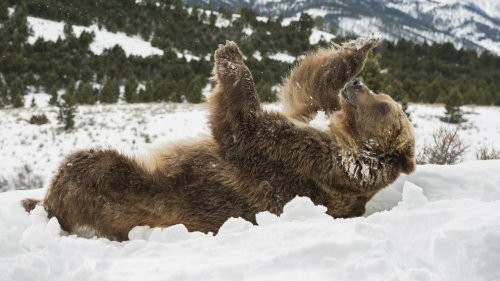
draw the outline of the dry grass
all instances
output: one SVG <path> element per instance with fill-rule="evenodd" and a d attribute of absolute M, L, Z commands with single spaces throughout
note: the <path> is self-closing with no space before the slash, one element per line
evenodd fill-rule
<path fill-rule="evenodd" d="M 476 159 L 481 160 L 487 160 L 500 159 L 500 151 L 497 150 L 490 146 L 484 145 L 483 145 L 478 149 L 476 151 Z"/>
<path fill-rule="evenodd" d="M 417 164 L 435 164 L 446 165 L 455 164 L 461 162 L 464 155 L 469 146 L 460 138 L 459 131 L 459 127 L 442 127 L 433 132 L 431 143 L 426 144 L 417 158 Z"/>

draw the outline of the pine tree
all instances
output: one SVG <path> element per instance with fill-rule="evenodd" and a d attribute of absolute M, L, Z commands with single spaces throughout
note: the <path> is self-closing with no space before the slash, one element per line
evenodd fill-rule
<path fill-rule="evenodd" d="M 465 121 L 463 118 L 463 113 L 460 107 L 460 106 L 451 105 L 449 104 L 445 104 L 445 108 L 446 112 L 445 113 L 445 117 L 442 117 L 441 120 L 448 123 L 455 124 L 461 123 Z"/>
<path fill-rule="evenodd" d="M 256 88 L 257 93 L 261 101 L 266 102 L 275 102 L 276 100 L 276 94 L 272 91 L 271 84 L 270 86 L 269 82 L 260 82 L 262 83 L 257 83 Z"/>
<path fill-rule="evenodd" d="M 74 90 L 73 92 L 67 91 L 62 97 L 62 101 L 58 102 L 59 111 L 58 118 L 59 122 L 63 125 L 63 129 L 67 131 L 73 129 L 75 124 L 74 119 L 76 112 L 77 107 L 76 104 L 76 100 Z"/>
<path fill-rule="evenodd" d="M 145 88 L 140 90 L 139 93 L 139 100 L 142 102 L 153 102 L 154 98 L 154 88 L 151 82 L 148 82 L 145 87 Z"/>
<path fill-rule="evenodd" d="M 8 93 L 7 88 L 3 83 L 1 79 L 0 80 L 0 109 L 5 107 L 6 103 L 7 103 L 7 99 Z"/>
<path fill-rule="evenodd" d="M 54 84 L 49 90 L 49 94 L 51 97 L 49 101 L 49 105 L 53 105 L 51 106 L 57 105 L 58 99 L 58 90 L 56 86 Z"/>
<path fill-rule="evenodd" d="M 67 39 L 75 37 L 75 34 L 73 32 L 73 28 L 71 24 L 69 23 L 65 23 L 63 28 L 63 32 L 66 38 Z"/>
<path fill-rule="evenodd" d="M 0 22 L 2 22 L 6 20 L 8 20 L 9 16 L 8 9 L 8 5 L 7 1 L 2 1 L 0 4 Z"/>
<path fill-rule="evenodd" d="M 203 85 L 203 80 L 201 76 L 197 75 L 190 84 L 190 86 L 186 93 L 185 97 L 187 102 L 192 103 L 199 103 L 201 102 Z"/>
<path fill-rule="evenodd" d="M 13 33 L 11 36 L 14 45 L 21 45 L 25 43 L 28 38 L 29 34 L 29 28 L 27 22 L 28 10 L 25 1 L 21 1 L 16 7 L 15 11 L 11 18 L 12 22 L 12 26 L 14 29 Z"/>
<path fill-rule="evenodd" d="M 16 77 L 10 86 L 10 101 L 12 105 L 14 108 L 18 108 L 24 106 L 24 97 L 26 89 L 26 87 L 24 83 L 21 79 L 20 77 Z"/>
<path fill-rule="evenodd" d="M 387 76 L 386 74 L 382 73 L 379 63 L 379 57 L 374 55 L 370 54 L 367 59 L 363 70 L 361 74 L 366 85 L 373 91 L 377 93 L 386 92 Z"/>
<path fill-rule="evenodd" d="M 448 123 L 454 124 L 458 124 L 467 121 L 463 117 L 463 113 L 460 107 L 462 103 L 461 95 L 459 90 L 457 86 L 452 87 L 445 100 L 445 116 L 440 118 L 441 121 Z"/>
<path fill-rule="evenodd" d="M 125 94 L 124 92 L 126 102 L 130 103 L 134 103 L 138 102 L 138 98 L 137 90 L 138 84 L 136 79 L 134 78 L 136 77 L 132 77 L 128 79 L 126 84 L 125 87 Z"/>
<path fill-rule="evenodd" d="M 107 78 L 105 82 L 101 91 L 101 99 L 100 99 L 102 103 L 116 103 L 118 100 L 120 92 L 119 91 L 119 84 L 117 80 L 113 78 Z"/>
<path fill-rule="evenodd" d="M 79 104 L 95 104 L 96 102 L 96 97 L 93 90 L 92 86 L 90 82 L 80 82 L 80 83 L 76 92 L 76 99 Z"/>

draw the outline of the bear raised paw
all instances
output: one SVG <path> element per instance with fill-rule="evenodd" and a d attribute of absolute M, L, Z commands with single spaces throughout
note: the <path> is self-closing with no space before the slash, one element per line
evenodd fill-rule
<path fill-rule="evenodd" d="M 215 61 L 215 68 L 214 72 L 216 76 L 216 80 L 226 83 L 231 83 L 233 84 L 246 81 L 249 82 L 253 82 L 253 80 L 250 72 L 246 66 L 243 61 L 243 56 L 238 47 L 235 43 L 231 41 L 227 41 L 225 45 L 220 44 L 214 55 Z"/>
<path fill-rule="evenodd" d="M 362 70 L 370 50 L 380 45 L 382 40 L 380 36 L 372 35 L 372 36 L 349 41 L 341 45 L 332 44 L 329 48 L 320 48 L 310 53 L 302 60 L 297 65 L 283 82 L 282 89 L 279 97 L 282 104 L 284 114 L 291 118 L 301 121 L 308 122 L 313 119 L 318 110 L 323 110 L 328 115 L 340 109 L 338 94 L 340 90 L 345 84 L 355 78 Z"/>

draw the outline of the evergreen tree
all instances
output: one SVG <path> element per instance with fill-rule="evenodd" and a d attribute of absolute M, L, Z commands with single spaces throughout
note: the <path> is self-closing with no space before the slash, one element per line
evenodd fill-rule
<path fill-rule="evenodd" d="M 147 82 L 145 88 L 140 90 L 139 93 L 139 100 L 142 102 L 153 102 L 154 98 L 154 88 L 151 82 Z"/>
<path fill-rule="evenodd" d="M 79 104 L 95 104 L 96 102 L 96 97 L 93 90 L 92 86 L 90 82 L 81 82 L 78 87 L 76 93 L 76 99 Z"/>
<path fill-rule="evenodd" d="M 460 91 L 455 85 L 450 91 L 445 101 L 445 116 L 440 118 L 441 121 L 448 123 L 454 124 L 458 124 L 467 121 L 463 117 L 463 113 L 460 107 L 461 104 Z"/>
<path fill-rule="evenodd" d="M 135 77 L 132 77 L 128 79 L 126 84 L 125 87 L 125 94 L 124 92 L 126 102 L 130 103 L 134 103 L 138 102 L 139 99 L 137 91 L 138 85 L 137 81 Z"/>
<path fill-rule="evenodd" d="M 28 10 L 25 2 L 20 0 L 20 3 L 16 5 L 15 11 L 11 19 L 7 22 L 10 22 L 8 29 L 12 28 L 11 32 L 12 32 L 11 36 L 13 44 L 20 46 L 24 44 L 28 38 L 29 34 L 29 28 L 27 22 Z"/>
<path fill-rule="evenodd" d="M 360 75 L 361 75 L 365 84 L 373 91 L 377 93 L 386 92 L 387 76 L 386 74 L 382 73 L 379 63 L 379 56 L 371 55 L 367 58 L 363 71 Z"/>
<path fill-rule="evenodd" d="M 0 22 L 2 22 L 6 20 L 8 20 L 9 16 L 8 11 L 8 5 L 7 1 L 4 1 L 0 2 Z"/>
<path fill-rule="evenodd" d="M 114 78 L 107 78 L 105 82 L 101 91 L 101 96 L 100 101 L 103 103 L 116 103 L 118 100 L 120 94 L 118 81 Z"/>
<path fill-rule="evenodd" d="M 224 18 L 234 23 L 222 28 L 216 26 L 218 16 L 209 8 L 200 14 L 195 8 L 191 14 L 181 7 L 183 1 L 128 1 L 112 0 L 91 2 L 68 0 L 66 4 L 59 1 L 8 0 L 0 2 L 0 72 L 8 89 L 4 90 L 3 103 L 10 106 L 15 100 L 18 105 L 24 94 L 14 95 L 10 89 L 15 78 L 19 77 L 25 87 L 64 88 L 71 80 L 104 84 L 107 77 L 114 77 L 119 82 L 125 77 L 135 76 L 136 80 L 153 85 L 140 94 L 140 100 L 199 101 L 197 74 L 204 85 L 212 68 L 212 61 L 205 59 L 206 54 L 213 53 L 213 47 L 229 38 L 237 41 L 248 58 L 247 62 L 262 91 L 261 95 L 274 99 L 270 86 L 280 83 L 291 65 L 266 58 L 272 53 L 285 52 L 297 56 L 317 47 L 310 46 L 308 41 L 312 28 L 324 25 L 323 20 L 304 14 L 296 21 L 287 26 L 282 26 L 282 17 L 273 18 L 266 22 L 257 21 L 255 11 L 241 9 L 239 19 L 233 20 L 231 12 L 221 10 Z M 396 43 L 386 42 L 374 51 L 377 56 L 370 56 L 365 67 L 364 81 L 375 91 L 384 91 L 399 101 L 405 100 L 415 102 L 446 102 L 450 85 L 460 85 L 460 96 L 462 103 L 491 104 L 500 105 L 500 88 L 499 77 L 500 57 L 484 51 L 480 56 L 475 51 L 455 50 L 452 44 L 419 45 L 401 39 Z M 142 34 L 146 40 L 164 51 L 163 56 L 127 56 L 120 47 L 106 50 L 102 55 L 96 55 L 89 51 L 89 45 L 95 36 L 91 33 L 83 32 L 76 38 L 71 25 L 88 25 L 93 22 L 110 30 L 124 31 L 132 35 Z M 66 37 L 55 42 L 39 40 L 33 44 L 26 44 L 29 33 L 26 17 L 29 15 L 67 23 L 64 29 Z M 188 61 L 175 55 L 178 50 L 187 50 L 201 59 Z M 242 27 L 251 26 L 253 33 L 243 37 Z M 259 61 L 251 58 L 256 49 L 260 52 L 263 59 Z M 7 6 L 15 7 L 15 11 L 9 18 Z M 337 43 L 346 42 L 345 38 L 336 37 Z M 80 92 L 75 96 L 80 100 Z"/>
<path fill-rule="evenodd" d="M 267 82 L 259 82 L 261 83 L 257 83 L 256 88 L 257 94 L 259 98 L 262 102 L 275 102 L 276 100 L 276 95 L 272 90 L 271 85 Z"/>
<path fill-rule="evenodd" d="M 76 36 L 74 34 L 73 32 L 73 28 L 71 24 L 66 22 L 64 25 L 63 30 L 63 32 L 67 40 L 68 39 Z"/>
<path fill-rule="evenodd" d="M 10 86 L 10 102 L 14 108 L 18 108 L 24 106 L 24 96 L 26 91 L 26 87 L 23 81 L 20 77 L 16 77 Z"/>
<path fill-rule="evenodd" d="M 200 103 L 202 98 L 202 90 L 204 86 L 203 83 L 204 82 L 201 76 L 197 75 L 192 81 L 190 84 L 185 97 L 187 102 L 192 103 Z"/>
<path fill-rule="evenodd" d="M 53 105 L 51 106 L 57 105 L 58 101 L 58 90 L 56 86 L 54 84 L 49 90 L 49 94 L 51 97 L 49 101 L 49 105 Z"/>
<path fill-rule="evenodd" d="M 73 129 L 75 124 L 74 119 L 76 112 L 77 107 L 76 104 L 75 92 L 66 91 L 66 93 L 62 97 L 62 101 L 58 102 L 59 111 L 58 118 L 59 122 L 63 125 L 63 129 L 67 131 Z"/>
<path fill-rule="evenodd" d="M 0 78 L 0 109 L 5 107 L 5 106 L 7 103 L 8 97 L 7 99 L 8 93 L 7 88 L 4 84 Z"/>

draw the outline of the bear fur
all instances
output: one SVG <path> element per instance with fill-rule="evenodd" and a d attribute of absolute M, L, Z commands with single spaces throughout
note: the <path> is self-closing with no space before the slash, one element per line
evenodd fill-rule
<path fill-rule="evenodd" d="M 354 78 L 362 71 L 367 57 L 370 50 L 378 46 L 382 42 L 379 37 L 373 36 L 368 38 L 362 38 L 344 43 L 342 46 L 333 44 L 328 48 L 321 48 L 307 55 L 290 73 L 284 81 L 279 97 L 280 101 L 283 106 L 283 113 L 291 118 L 306 122 L 310 121 L 319 110 L 322 110 L 329 115 L 335 111 L 338 111 L 340 106 L 339 101 L 338 94 L 345 84 Z"/>
<path fill-rule="evenodd" d="M 415 166 L 414 152 L 415 142 L 412 127 L 399 105 L 387 96 L 374 94 L 357 80 L 349 82 L 337 96 L 342 86 L 356 75 L 362 67 L 368 51 L 377 44 L 371 40 L 365 40 L 360 48 L 350 50 L 346 47 L 319 51 L 308 56 L 304 60 L 309 62 L 311 56 L 324 57 L 330 68 L 349 69 L 345 74 L 324 67 L 321 60 L 311 60 L 308 69 L 316 65 L 319 70 L 300 78 L 301 65 L 297 66 L 288 79 L 288 83 L 307 83 L 309 78 L 324 84 L 323 88 L 309 87 L 295 97 L 295 92 L 284 91 L 290 101 L 285 114 L 263 110 L 256 96 L 254 81 L 236 44 L 230 42 L 219 46 L 215 53 L 214 78 L 217 84 L 209 100 L 211 135 L 188 143 L 178 143 L 157 151 L 146 159 L 136 159 L 109 149 L 104 150 L 94 149 L 75 152 L 65 158 L 53 179 L 43 200 L 26 199 L 21 202 L 28 212 L 38 205 L 43 205 L 50 217 L 56 217 L 63 228 L 72 233 L 91 230 L 94 235 L 120 241 L 128 239 L 128 232 L 135 226 L 164 227 L 183 223 L 189 231 L 216 232 L 229 217 L 241 217 L 255 224 L 255 215 L 265 210 L 280 215 L 285 204 L 296 196 L 308 196 L 314 203 L 326 206 L 332 217 L 349 217 L 363 215 L 367 201 L 378 191 L 394 181 L 402 173 L 411 173 Z M 316 108 L 331 109 L 331 126 L 325 131 L 318 130 L 296 120 L 307 120 Z M 318 98 L 310 107 L 301 103 L 306 95 Z"/>

